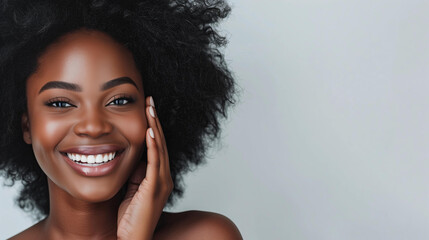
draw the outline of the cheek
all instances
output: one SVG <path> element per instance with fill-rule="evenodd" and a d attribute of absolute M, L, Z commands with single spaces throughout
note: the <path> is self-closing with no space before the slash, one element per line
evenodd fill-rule
<path fill-rule="evenodd" d="M 33 151 L 36 158 L 41 168 L 46 172 L 50 170 L 46 168 L 51 168 L 52 164 L 48 164 L 47 161 L 56 156 L 51 156 L 61 139 L 66 135 L 69 128 L 67 122 L 59 121 L 51 117 L 38 115 L 33 117 L 31 123 L 31 134 Z"/>
<path fill-rule="evenodd" d="M 60 141 L 66 134 L 69 128 L 69 127 L 66 121 L 60 121 L 56 119 L 44 117 L 33 118 L 35 119 L 32 121 L 31 130 L 32 134 L 32 139 L 39 145 L 44 148 L 48 148 L 53 149 Z"/>
<path fill-rule="evenodd" d="M 138 114 L 134 114 L 127 117 L 127 120 L 123 120 L 121 124 L 120 123 L 121 128 L 120 130 L 125 136 L 133 147 L 139 146 L 141 147 L 144 142 L 146 134 L 147 126 L 147 122 L 146 117 L 144 113 L 140 113 Z"/>

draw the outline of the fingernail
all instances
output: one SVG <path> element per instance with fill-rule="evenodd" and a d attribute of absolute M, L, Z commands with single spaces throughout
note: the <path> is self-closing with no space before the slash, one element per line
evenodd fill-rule
<path fill-rule="evenodd" d="M 149 133 L 152 138 L 154 138 L 154 133 L 152 128 L 149 128 Z"/>
<path fill-rule="evenodd" d="M 153 107 L 155 107 L 155 104 L 152 96 L 150 96 L 150 105 Z"/>
<path fill-rule="evenodd" d="M 152 117 L 155 118 L 155 115 L 154 110 L 152 106 L 149 107 L 149 112 Z"/>

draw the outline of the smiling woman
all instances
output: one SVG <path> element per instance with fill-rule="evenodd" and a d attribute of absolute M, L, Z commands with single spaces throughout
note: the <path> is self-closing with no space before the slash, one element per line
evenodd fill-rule
<path fill-rule="evenodd" d="M 1 133 L 0 150 L 4 153 L 0 161 L 0 169 L 5 177 L 24 184 L 18 203 L 23 209 L 32 211 L 41 218 L 40 222 L 12 238 L 13 239 L 241 239 L 239 231 L 229 219 L 219 214 L 195 211 L 180 213 L 163 212 L 164 204 L 173 204 L 174 197 L 182 194 L 181 176 L 192 166 L 202 162 L 207 144 L 219 135 L 219 117 L 226 116 L 226 108 L 234 102 L 234 82 L 217 48 L 226 42 L 211 26 L 226 15 L 230 8 L 221 1 L 123 1 L 120 5 L 115 1 L 25 1 L 1 1 L 0 14 L 0 71 L 2 88 L 0 117 L 4 120 L 0 127 Z M 26 98 L 15 98 L 24 92 Z"/>
<path fill-rule="evenodd" d="M 78 30 L 64 36 L 46 50 L 40 58 L 37 71 L 27 79 L 27 113 L 23 114 L 24 138 L 27 144 L 32 144 L 34 154 L 41 168 L 48 177 L 48 184 L 51 192 L 57 187 L 78 199 L 92 202 L 105 201 L 113 197 L 124 184 L 142 154 L 146 132 L 148 126 L 145 113 L 145 98 L 141 78 L 130 52 L 107 35 L 97 31 Z M 74 160 L 67 155 L 75 155 Z M 114 158 L 108 162 L 109 155 Z M 106 162 L 102 161 L 106 156 Z M 77 160 L 76 155 L 81 159 Z"/>

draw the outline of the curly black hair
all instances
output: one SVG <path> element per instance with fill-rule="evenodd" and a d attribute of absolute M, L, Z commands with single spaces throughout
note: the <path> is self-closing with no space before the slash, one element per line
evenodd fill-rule
<path fill-rule="evenodd" d="M 17 180 L 24 184 L 17 201 L 21 208 L 32 213 L 39 218 L 49 214 L 49 195 L 46 176 L 38 165 L 31 147 L 22 140 L 21 117 L 27 111 L 25 94 L 26 80 L 37 68 L 37 61 L 49 45 L 67 33 L 81 29 L 97 30 L 106 33 L 130 50 L 142 76 L 145 94 L 153 97 L 157 105 L 157 112 L 161 120 L 167 143 L 174 188 L 168 202 L 170 206 L 176 198 L 183 195 L 182 175 L 204 161 L 208 147 L 219 137 L 221 120 L 227 117 L 227 109 L 236 102 L 236 85 L 231 72 L 228 68 L 221 49 L 226 43 L 226 39 L 216 30 L 217 24 L 229 14 L 231 8 L 223 0 L 86 0 L 63 0 L 59 1 L 47 0 L 0 0 L 0 120 L 0 151 L 2 155 L 0 161 L 0 172 L 12 186 Z"/>

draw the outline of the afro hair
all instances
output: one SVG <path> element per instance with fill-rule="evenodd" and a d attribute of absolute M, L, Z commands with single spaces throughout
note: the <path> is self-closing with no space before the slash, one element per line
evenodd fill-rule
<path fill-rule="evenodd" d="M 226 43 L 226 39 L 217 32 L 217 24 L 229 14 L 231 8 L 222 0 L 126 0 L 122 1 L 106 0 L 90 0 L 86 1 L 72 0 L 51 1 L 47 0 L 1 0 L 0 5 L 0 77 L 0 117 L 2 121 L 0 125 L 0 150 L 2 154 L 0 161 L 0 172 L 12 186 L 16 181 L 21 181 L 23 187 L 17 200 L 19 206 L 39 218 L 49 214 L 49 195 L 46 176 L 37 163 L 31 145 L 27 145 L 22 139 L 21 118 L 26 111 L 26 81 L 30 75 L 36 71 L 38 60 L 48 46 L 67 33 L 84 28 L 104 32 L 129 49 L 142 76 L 145 94 L 154 98 L 157 105 L 157 113 L 162 123 L 167 144 L 174 189 L 168 201 L 170 206 L 177 197 L 183 196 L 184 187 L 182 180 L 183 174 L 204 162 L 207 150 L 211 143 L 219 137 L 221 120 L 227 116 L 227 109 L 235 103 L 236 87 L 233 77 L 225 62 L 221 49 Z"/>

